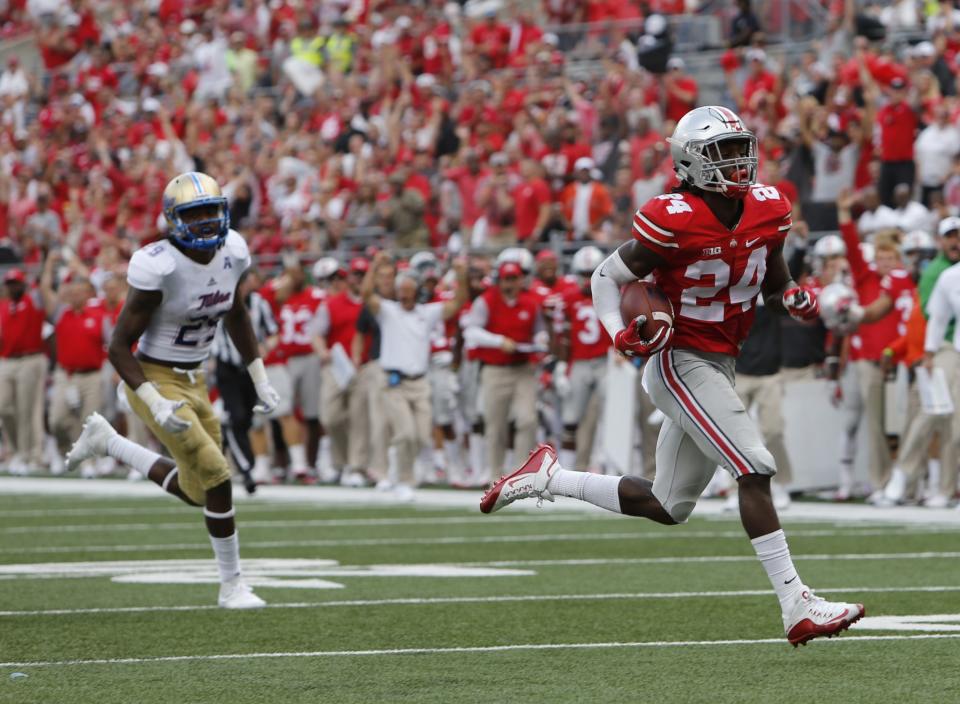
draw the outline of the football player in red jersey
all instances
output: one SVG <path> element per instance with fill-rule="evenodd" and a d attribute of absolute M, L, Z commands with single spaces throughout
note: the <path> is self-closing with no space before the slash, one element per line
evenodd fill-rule
<path fill-rule="evenodd" d="M 657 445 L 655 478 L 605 476 L 563 469 L 552 449 L 541 445 L 520 469 L 494 484 L 481 501 L 481 510 L 488 513 L 526 496 L 552 500 L 554 495 L 571 496 L 618 513 L 644 517 L 669 525 L 685 522 L 719 464 L 737 479 L 741 521 L 778 597 L 788 641 L 795 646 L 817 637 L 837 634 L 864 615 L 863 605 L 831 602 L 815 596 L 796 571 L 771 498 L 770 480 L 776 469 L 772 455 L 763 445 L 761 435 L 733 388 L 735 359 L 752 323 L 756 298 L 762 294 L 768 310 L 810 320 L 818 314 L 817 298 L 792 280 L 782 253 L 784 239 L 791 226 L 791 203 L 775 188 L 756 184 L 757 141 L 735 113 L 723 107 L 709 106 L 694 109 L 680 120 L 670 141 L 674 167 L 682 185 L 674 192 L 651 199 L 634 217 L 634 240 L 620 246 L 595 272 L 590 286 L 598 316 L 622 355 L 652 357 L 644 369 L 644 386 L 665 417 Z M 649 341 L 641 335 L 644 315 L 624 324 L 620 311 L 620 287 L 651 274 L 676 309 L 675 327 Z"/>
<path fill-rule="evenodd" d="M 560 397 L 561 416 L 563 425 L 560 458 L 563 465 L 584 467 L 588 465 L 597 428 L 598 412 L 588 413 L 592 402 L 598 408 L 602 401 L 605 384 L 607 353 L 612 341 L 601 326 L 591 297 L 590 278 L 604 258 L 603 253 L 595 246 L 589 245 L 578 250 L 572 258 L 571 267 L 573 273 L 579 280 L 580 286 L 563 294 L 554 310 L 554 327 L 558 358 L 562 360 L 554 368 L 554 385 Z"/>

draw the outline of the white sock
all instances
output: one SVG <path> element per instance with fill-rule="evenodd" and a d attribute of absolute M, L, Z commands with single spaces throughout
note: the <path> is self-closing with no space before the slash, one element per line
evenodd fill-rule
<path fill-rule="evenodd" d="M 316 469 L 325 471 L 330 468 L 332 463 L 331 454 L 331 440 L 329 435 L 324 435 L 320 438 L 319 445 L 319 449 L 317 455 L 317 460 Z"/>
<path fill-rule="evenodd" d="M 458 439 L 444 439 L 444 451 L 446 458 L 446 464 L 448 479 L 450 481 L 461 481 L 463 473 L 463 463 L 461 449 Z"/>
<path fill-rule="evenodd" d="M 433 469 L 438 469 L 447 470 L 447 459 L 444 450 L 434 448 L 432 452 Z"/>
<path fill-rule="evenodd" d="M 295 471 L 302 471 L 308 468 L 305 449 L 305 445 L 301 444 L 289 445 L 289 453 L 291 464 L 291 468 Z"/>
<path fill-rule="evenodd" d="M 160 455 L 153 451 L 129 440 L 121 435 L 112 435 L 107 442 L 107 451 L 108 455 L 138 471 L 146 477 L 154 464 L 161 459 Z"/>
<path fill-rule="evenodd" d="M 238 534 L 236 530 L 231 536 L 224 538 L 218 538 L 211 535 L 210 539 L 216 559 L 221 583 L 224 583 L 240 576 L 241 572 L 240 567 Z"/>
<path fill-rule="evenodd" d="M 566 467 L 576 467 L 576 450 L 572 449 L 561 448 L 558 455 L 561 466 Z"/>
<path fill-rule="evenodd" d="M 486 451 L 485 438 L 481 435 L 477 433 L 470 433 L 468 441 L 468 449 L 472 474 L 474 480 L 481 480 L 489 478 L 489 469 L 486 465 Z"/>
<path fill-rule="evenodd" d="M 791 605 L 795 595 L 806 588 L 799 576 L 793 563 L 783 529 L 751 540 L 758 557 L 766 571 L 784 612 Z"/>
<path fill-rule="evenodd" d="M 619 499 L 618 488 L 622 477 L 613 475 L 603 475 L 558 469 L 548 483 L 547 487 L 551 494 L 570 497 L 587 502 L 616 513 L 622 513 Z"/>

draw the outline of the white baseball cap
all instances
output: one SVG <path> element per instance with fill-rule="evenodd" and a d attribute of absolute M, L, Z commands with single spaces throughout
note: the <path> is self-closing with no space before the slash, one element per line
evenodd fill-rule
<path fill-rule="evenodd" d="M 938 227 L 938 233 L 941 237 L 952 231 L 960 231 L 960 217 L 950 216 L 941 220 Z"/>
<path fill-rule="evenodd" d="M 574 170 L 578 171 L 582 169 L 591 170 L 595 169 L 595 163 L 593 159 L 589 157 L 581 157 L 576 160 L 574 166 Z"/>

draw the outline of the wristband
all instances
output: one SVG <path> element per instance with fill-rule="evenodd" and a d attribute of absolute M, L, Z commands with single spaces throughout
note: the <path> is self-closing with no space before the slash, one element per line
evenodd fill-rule
<path fill-rule="evenodd" d="M 268 383 L 268 379 L 262 359 L 258 357 L 254 361 L 247 365 L 247 369 L 251 379 L 256 387 L 261 384 Z"/>
<path fill-rule="evenodd" d="M 138 387 L 135 391 L 136 395 L 151 409 L 155 406 L 155 404 L 164 400 L 160 393 L 152 382 L 145 382 Z"/>

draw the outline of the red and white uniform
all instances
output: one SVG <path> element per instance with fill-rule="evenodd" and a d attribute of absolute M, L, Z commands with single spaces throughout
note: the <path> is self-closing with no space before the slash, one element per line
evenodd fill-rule
<path fill-rule="evenodd" d="M 313 354 L 312 340 L 317 328 L 320 308 L 326 299 L 326 292 L 319 287 L 309 286 L 292 294 L 280 304 L 276 298 L 276 289 L 272 283 L 263 287 L 260 293 L 270 305 L 279 329 L 277 346 L 269 352 L 265 365 L 281 364 L 293 357 Z"/>
<path fill-rule="evenodd" d="M 555 320 L 560 320 L 569 325 L 569 360 L 571 364 L 579 361 L 606 357 L 608 350 L 612 343 L 608 334 L 599 321 L 590 295 L 577 288 L 563 296 L 555 314 Z"/>
<path fill-rule="evenodd" d="M 106 309 L 101 306 L 98 301 L 91 300 L 79 311 L 75 311 L 71 308 L 64 308 L 58 316 L 55 325 L 57 365 L 69 374 L 77 374 L 99 372 L 106 358 L 106 348 L 110 323 Z"/>
<path fill-rule="evenodd" d="M 751 327 L 755 314 L 755 304 L 767 267 L 767 259 L 773 251 L 781 246 L 791 226 L 791 203 L 776 187 L 757 185 L 744 197 L 742 218 L 732 230 L 723 226 L 701 198 L 687 193 L 670 193 L 651 199 L 634 215 L 633 234 L 637 241 L 665 260 L 668 264 L 654 272 L 655 282 L 673 304 L 675 316 L 674 347 L 736 356 Z"/>
<path fill-rule="evenodd" d="M 907 270 L 897 269 L 882 277 L 874 267 L 866 262 L 861 252 L 855 224 L 851 223 L 841 226 L 841 233 L 847 248 L 846 258 L 849 263 L 854 287 L 861 305 L 866 306 L 876 300 L 882 292 L 888 295 L 894 303 L 894 309 L 878 321 L 861 325 L 851 337 L 849 360 L 854 361 L 862 359 L 879 361 L 885 348 L 896 339 L 906 334 L 907 324 L 912 312 L 916 287 Z"/>
<path fill-rule="evenodd" d="M 579 283 L 576 277 L 567 275 L 557 277 L 553 284 L 548 284 L 538 279 L 534 279 L 528 290 L 541 302 L 539 303 L 549 315 L 561 304 L 563 297 L 572 291 L 579 290 Z"/>

